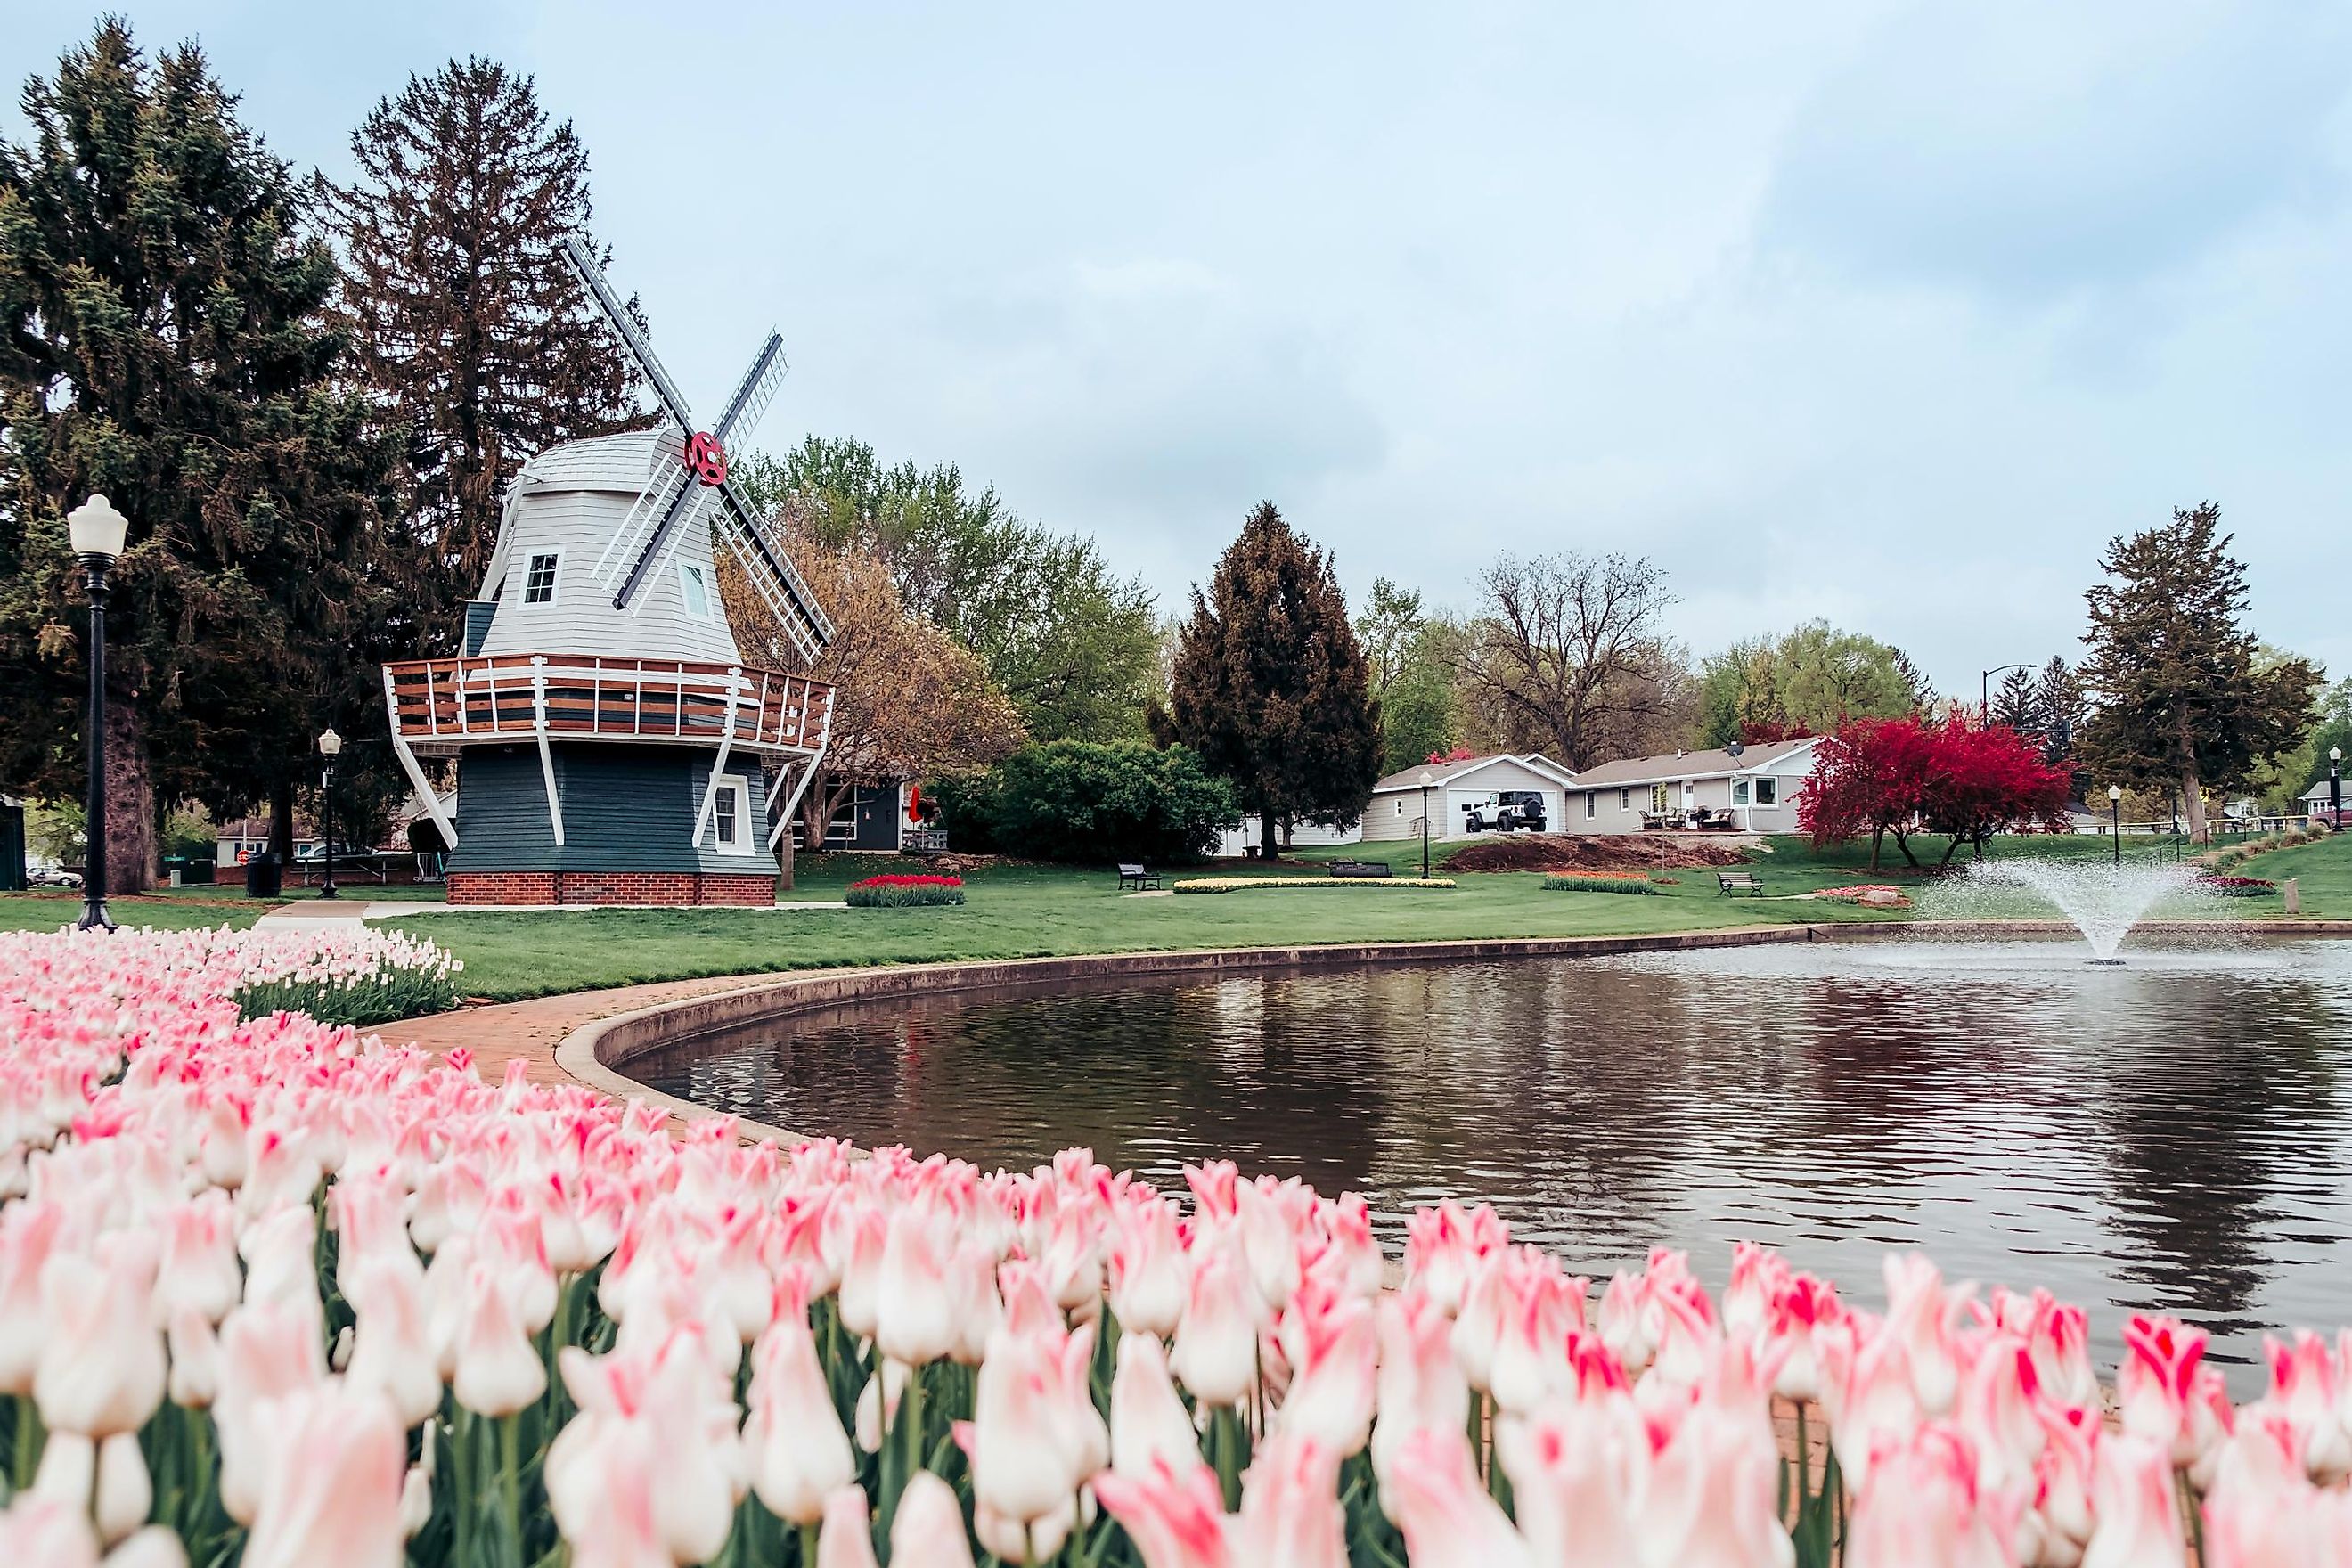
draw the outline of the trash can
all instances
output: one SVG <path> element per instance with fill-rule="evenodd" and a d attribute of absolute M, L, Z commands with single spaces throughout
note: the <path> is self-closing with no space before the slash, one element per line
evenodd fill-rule
<path fill-rule="evenodd" d="M 263 851 L 251 854 L 246 865 L 246 897 L 259 899 L 274 899 L 281 896 L 282 866 L 280 858 L 277 853 Z"/>

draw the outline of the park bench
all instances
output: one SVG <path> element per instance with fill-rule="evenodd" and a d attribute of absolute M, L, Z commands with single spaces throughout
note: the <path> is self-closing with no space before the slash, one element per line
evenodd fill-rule
<path fill-rule="evenodd" d="M 1139 864 L 1120 863 L 1118 868 L 1119 890 L 1157 890 L 1160 885 L 1157 875 L 1149 872 L 1146 868 Z"/>
<path fill-rule="evenodd" d="M 1719 896 L 1728 896 L 1738 891 L 1744 891 L 1753 896 L 1764 896 L 1760 880 L 1755 873 L 1747 871 L 1719 871 L 1717 875 Z"/>
<path fill-rule="evenodd" d="M 1389 862 L 1340 859 L 1329 862 L 1329 874 L 1335 878 L 1389 878 L 1393 875 Z"/>

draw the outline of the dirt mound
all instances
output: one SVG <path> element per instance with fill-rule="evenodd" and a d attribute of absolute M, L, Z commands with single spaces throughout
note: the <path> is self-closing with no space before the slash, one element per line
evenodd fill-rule
<path fill-rule="evenodd" d="M 1445 863 L 1447 871 L 1561 871 L 1587 869 L 1693 868 L 1738 865 L 1746 858 L 1739 846 L 1685 835 L 1628 834 L 1583 836 L 1512 835 L 1483 841 L 1462 849 Z"/>

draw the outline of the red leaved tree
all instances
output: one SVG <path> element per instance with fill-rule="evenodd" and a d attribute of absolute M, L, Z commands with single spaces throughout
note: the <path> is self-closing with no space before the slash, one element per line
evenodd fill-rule
<path fill-rule="evenodd" d="M 1952 836 L 1939 867 L 1965 842 L 1981 853 L 1984 841 L 1998 830 L 2063 828 L 2066 772 L 2045 764 L 2035 743 L 2004 726 L 1979 727 L 1958 714 L 1943 723 L 1930 723 L 1916 718 L 1847 721 L 1816 747 L 1816 771 L 1797 796 L 1798 824 L 1818 848 L 1868 834 L 1872 840 L 1871 869 L 1877 869 L 1884 840 L 1890 836 L 1911 866 L 1921 866 L 1907 839 L 1921 829 Z"/>
<path fill-rule="evenodd" d="M 1970 844 L 1980 859 L 1986 839 L 1996 831 L 2015 830 L 2063 831 L 2069 779 L 2065 770 L 2045 763 L 2039 743 L 2003 725 L 1980 726 L 1958 714 L 1935 732 L 1929 776 L 1919 806 L 1922 822 L 1932 831 L 1951 836 L 1941 864 L 1946 866 L 1961 844 Z"/>

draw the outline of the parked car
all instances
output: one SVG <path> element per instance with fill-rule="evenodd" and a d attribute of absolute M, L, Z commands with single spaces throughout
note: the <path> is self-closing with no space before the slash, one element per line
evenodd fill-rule
<path fill-rule="evenodd" d="M 347 843 L 337 843 L 332 861 L 337 868 L 352 867 L 360 868 L 373 867 L 377 853 L 373 847 Z M 314 871 L 320 868 L 324 859 L 323 845 L 313 842 L 297 846 L 293 865 L 298 871 Z"/>
<path fill-rule="evenodd" d="M 79 889 L 84 885 L 81 875 L 60 867 L 35 865 L 28 868 L 26 875 L 27 884 L 29 888 Z"/>
<path fill-rule="evenodd" d="M 1488 794 L 1482 801 L 1465 803 L 1465 826 L 1468 832 L 1527 830 L 1543 832 L 1547 822 L 1542 794 L 1538 791 L 1504 791 Z"/>

